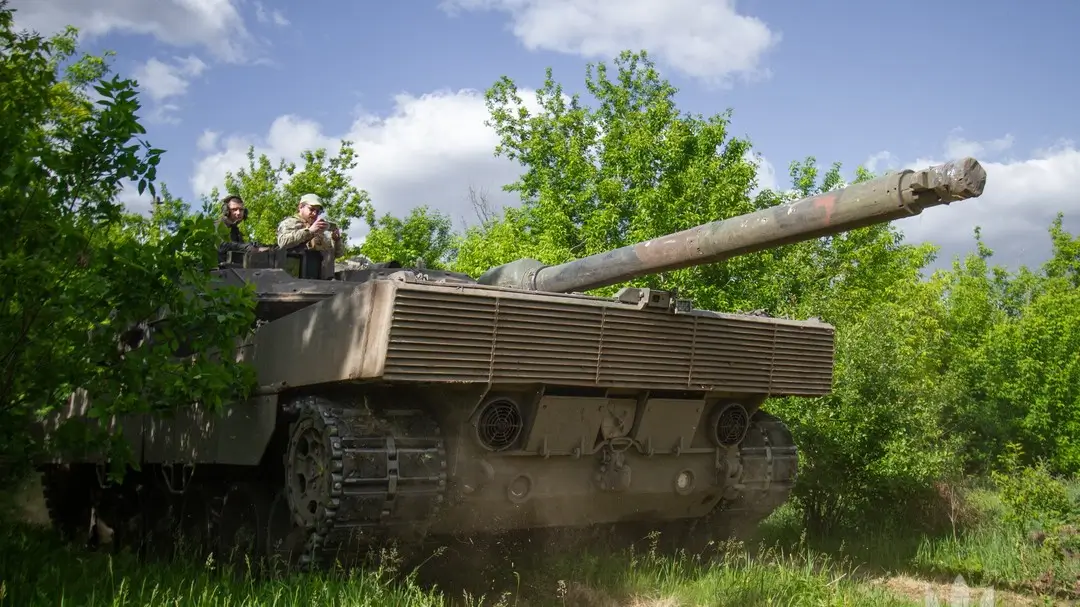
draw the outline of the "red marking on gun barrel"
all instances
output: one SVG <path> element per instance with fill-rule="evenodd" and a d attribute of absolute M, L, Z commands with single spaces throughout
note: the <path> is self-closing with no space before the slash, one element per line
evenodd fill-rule
<path fill-rule="evenodd" d="M 828 195 L 825 195 L 815 200 L 814 205 L 816 207 L 824 207 L 825 211 L 825 218 L 824 225 L 827 226 L 831 225 L 831 216 L 834 209 L 834 204 L 836 200 L 836 196 L 832 194 Z"/>

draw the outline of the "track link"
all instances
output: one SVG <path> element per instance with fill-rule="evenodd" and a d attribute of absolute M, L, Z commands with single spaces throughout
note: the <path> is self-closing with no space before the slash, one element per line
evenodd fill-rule
<path fill-rule="evenodd" d="M 739 531 L 747 527 L 755 526 L 788 500 L 797 480 L 799 456 L 793 437 L 786 425 L 776 417 L 759 410 L 753 416 L 750 429 L 739 447 L 739 457 L 741 468 L 734 486 L 710 517 L 717 521 L 720 525 L 733 531 Z"/>
<path fill-rule="evenodd" d="M 294 522 L 302 528 L 305 541 L 299 564 L 306 565 L 336 554 L 349 556 L 363 548 L 384 540 L 416 541 L 424 538 L 430 523 L 445 500 L 447 481 L 445 445 L 438 424 L 426 413 L 417 409 L 397 409 L 374 412 L 365 406 L 345 406 L 320 397 L 309 397 L 298 403 L 298 417 L 291 427 L 289 446 L 285 455 L 286 491 Z"/>

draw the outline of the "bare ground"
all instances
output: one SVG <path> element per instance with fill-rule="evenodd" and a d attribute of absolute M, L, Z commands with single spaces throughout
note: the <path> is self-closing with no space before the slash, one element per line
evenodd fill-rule
<path fill-rule="evenodd" d="M 902 575 L 879 578 L 870 581 L 871 585 L 885 587 L 894 594 L 929 605 L 936 604 L 944 607 L 952 605 L 981 606 L 988 592 L 994 600 L 985 604 L 1005 606 L 1018 606 L 1022 607 L 1038 605 L 1075 605 L 1075 602 L 1061 600 L 1054 602 L 1048 602 L 1043 599 L 998 589 L 978 588 L 968 588 L 964 585 L 939 583 Z M 958 578 L 961 584 L 963 578 Z"/>

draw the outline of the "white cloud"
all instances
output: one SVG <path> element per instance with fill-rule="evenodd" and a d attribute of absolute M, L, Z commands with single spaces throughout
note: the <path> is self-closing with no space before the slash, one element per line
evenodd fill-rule
<path fill-rule="evenodd" d="M 248 0 L 11 0 L 11 8 L 15 8 L 15 27 L 35 30 L 44 35 L 52 35 L 70 24 L 78 29 L 83 42 L 110 35 L 151 36 L 159 42 L 178 48 L 202 48 L 206 57 L 215 61 L 236 64 L 266 63 L 261 55 L 264 42 L 258 40 L 249 32 L 240 9 Z M 179 120 L 173 115 L 180 109 L 176 99 L 186 94 L 189 82 L 207 70 L 207 63 L 190 52 L 186 57 L 175 57 L 170 63 L 153 56 L 133 69 L 142 90 L 153 102 L 145 117 L 152 122 L 177 124 Z M 279 10 L 269 10 L 256 0 L 253 11 L 257 21 L 282 26 L 290 24 Z"/>
<path fill-rule="evenodd" d="M 780 36 L 759 19 L 737 13 L 734 0 L 624 0 L 617 2 L 598 0 L 443 0 L 440 6 L 446 12 L 494 10 L 509 13 L 514 34 L 528 50 L 547 50 L 580 55 L 587 58 L 612 58 L 624 49 L 647 49 L 661 61 L 691 76 L 713 83 L 728 83 L 733 76 L 755 78 L 768 74 L 760 65 L 764 53 L 780 42 Z"/>
<path fill-rule="evenodd" d="M 214 186 L 221 187 L 226 172 L 246 166 L 246 153 L 249 145 L 255 145 L 256 155 L 265 153 L 276 162 L 278 158 L 297 161 L 304 150 L 322 146 L 335 153 L 342 138 L 354 142 L 357 165 L 351 175 L 355 185 L 368 191 L 378 212 L 391 212 L 400 216 L 417 206 L 425 204 L 447 213 L 458 224 L 476 220 L 469 196 L 470 187 L 486 193 L 490 202 L 499 207 L 516 199 L 501 190 L 502 186 L 515 180 L 521 171 L 516 163 L 493 156 L 498 136 L 484 122 L 489 118 L 482 93 L 473 90 L 435 92 L 419 96 L 397 95 L 393 112 L 383 118 L 362 112 L 344 134 L 328 134 L 318 122 L 292 115 L 281 116 L 272 123 L 266 136 L 235 134 L 224 136 L 212 131 L 203 132 L 198 147 L 205 154 L 195 162 L 191 186 L 197 195 L 207 194 Z M 521 90 L 521 95 L 527 107 L 535 106 L 533 91 Z M 350 235 L 355 238 L 367 230 L 355 223 Z"/>
<path fill-rule="evenodd" d="M 759 153 L 751 152 L 746 153 L 746 159 L 757 166 L 757 184 L 751 191 L 752 196 L 763 190 L 770 190 L 777 191 L 778 185 L 775 167 L 768 159 Z"/>
<path fill-rule="evenodd" d="M 238 7 L 239 0 L 11 0 L 9 7 L 18 10 L 15 14 L 16 27 L 34 29 L 43 34 L 58 32 L 69 24 L 79 28 L 81 38 L 90 39 L 113 33 L 149 35 L 166 44 L 179 47 L 202 47 L 215 58 L 229 62 L 242 62 L 248 60 L 255 41 L 246 28 Z"/>
<path fill-rule="evenodd" d="M 173 63 L 166 63 L 154 57 L 136 67 L 134 75 L 139 84 L 139 88 L 155 103 L 150 115 L 151 121 L 175 123 L 180 122 L 169 114 L 179 108 L 175 103 L 164 103 L 168 99 L 185 95 L 190 81 L 203 73 L 207 67 L 205 63 L 193 54 L 186 57 L 175 57 Z"/>
<path fill-rule="evenodd" d="M 206 129 L 199 138 L 197 142 L 197 150 L 204 152 L 211 152 L 216 148 L 218 140 L 220 134 L 215 131 Z"/>
<path fill-rule="evenodd" d="M 950 134 L 945 143 L 945 154 L 946 158 L 981 157 L 1006 151 L 1012 146 L 1014 139 L 1012 135 L 1008 134 L 998 139 L 982 142 L 968 140 L 956 134 L 962 129 L 957 129 Z"/>
<path fill-rule="evenodd" d="M 170 97 L 181 96 L 186 93 L 190 79 L 198 76 L 206 69 L 206 64 L 193 54 L 186 57 L 177 57 L 173 63 L 165 63 L 155 57 L 150 58 L 147 62 L 136 68 L 135 77 L 141 87 L 154 101 L 160 101 Z"/>
<path fill-rule="evenodd" d="M 883 172 L 884 169 L 892 169 L 896 167 L 897 159 L 890 151 L 881 151 L 870 156 L 864 164 L 865 168 L 872 173 L 876 173 Z"/>
<path fill-rule="evenodd" d="M 290 24 L 289 20 L 285 17 L 281 11 L 277 9 L 269 10 L 260 2 L 257 1 L 254 3 L 256 11 L 256 17 L 259 22 L 265 24 L 273 23 L 278 26 L 286 26 Z"/>
<path fill-rule="evenodd" d="M 1031 152 L 1026 158 L 997 158 L 1000 154 L 1012 148 L 1013 138 L 1009 135 L 990 141 L 970 141 L 953 134 L 944 141 L 943 156 L 919 158 L 901 166 L 915 170 L 965 156 L 975 156 L 987 171 L 987 183 L 981 197 L 925 210 L 920 216 L 897 221 L 897 225 L 911 242 L 931 241 L 941 247 L 935 267 L 945 267 L 951 264 L 954 256 L 966 254 L 974 249 L 974 228 L 980 227 L 983 240 L 994 252 L 993 261 L 1014 269 L 1020 265 L 1038 266 L 1049 256 L 1051 249 L 1047 229 L 1058 212 L 1064 212 L 1064 226 L 1075 233 L 1080 227 L 1080 153 L 1072 141 L 1063 141 L 1052 147 Z"/>

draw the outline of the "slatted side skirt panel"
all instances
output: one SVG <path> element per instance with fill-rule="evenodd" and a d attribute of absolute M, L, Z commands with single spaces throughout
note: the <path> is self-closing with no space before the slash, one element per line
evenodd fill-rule
<path fill-rule="evenodd" d="M 830 392 L 833 374 L 834 332 L 830 326 L 791 324 L 753 317 L 744 319 L 675 314 L 529 297 L 503 297 L 459 291 L 400 289 L 397 293 L 384 373 L 385 379 L 424 382 L 478 382 L 535 381 L 567 385 L 639 387 L 661 389 L 711 389 L 779 395 L 820 395 Z"/>

